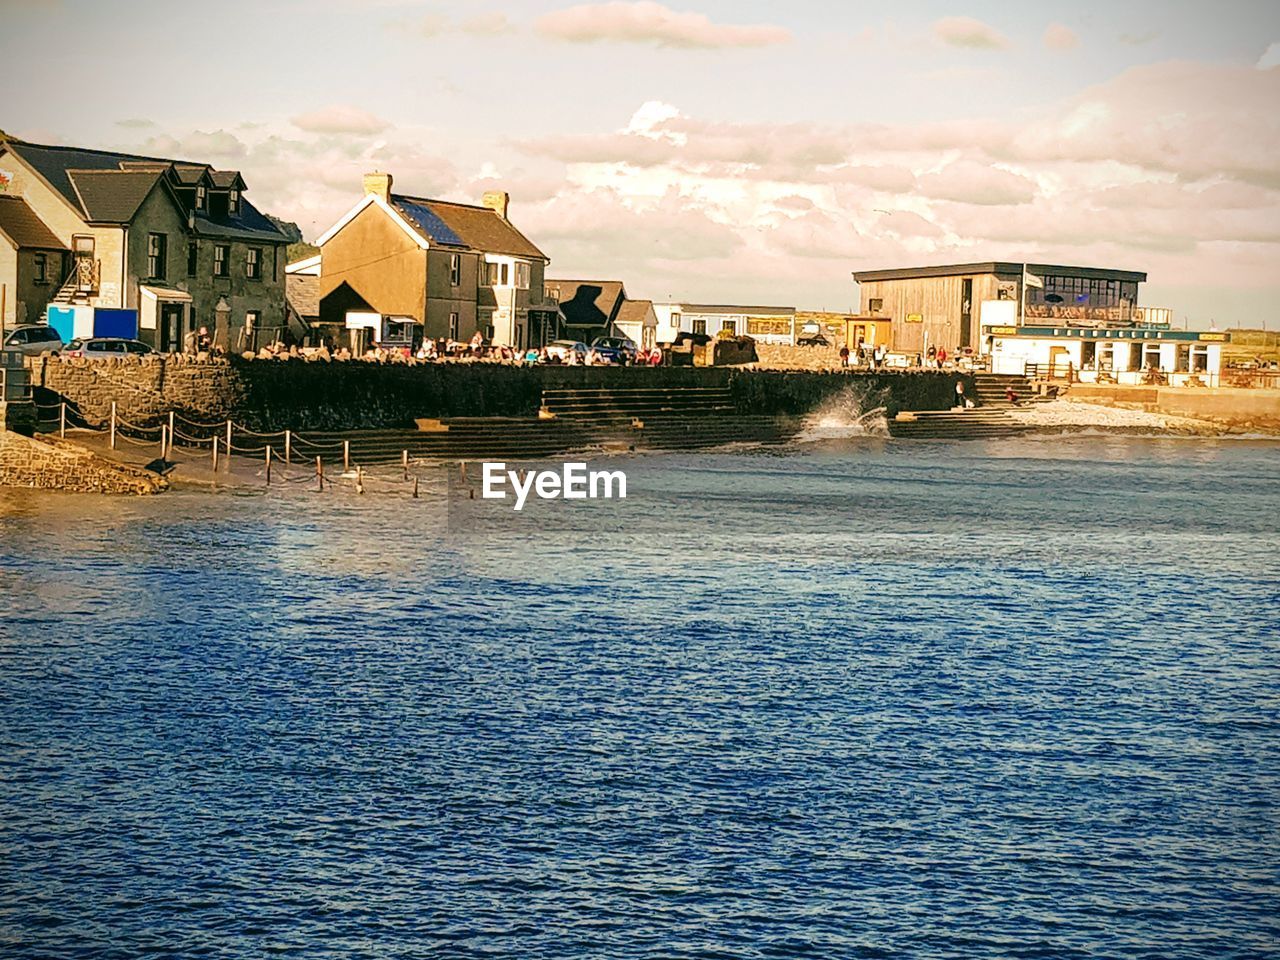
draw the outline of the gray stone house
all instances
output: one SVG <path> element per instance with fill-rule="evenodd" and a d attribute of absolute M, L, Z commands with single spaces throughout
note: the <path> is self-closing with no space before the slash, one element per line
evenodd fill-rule
<path fill-rule="evenodd" d="M 284 272 L 287 237 L 244 196 L 246 185 L 239 172 L 217 170 L 206 164 L 11 140 L 0 144 L 0 197 L 7 206 L 4 222 L 21 224 L 25 239 L 15 245 L 18 255 L 6 258 L 0 238 L 0 295 L 6 323 L 39 322 L 49 304 L 137 310 L 140 338 L 161 350 L 181 350 L 186 333 L 206 325 L 219 345 L 230 351 L 249 349 L 275 339 L 286 327 Z"/>

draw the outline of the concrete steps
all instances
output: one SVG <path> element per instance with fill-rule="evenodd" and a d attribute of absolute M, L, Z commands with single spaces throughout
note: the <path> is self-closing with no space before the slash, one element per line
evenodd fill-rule
<path fill-rule="evenodd" d="M 734 412 L 733 396 L 727 387 L 676 387 L 549 389 L 542 392 L 541 409 L 559 418 L 624 419 L 674 415 L 722 416 Z"/>
<path fill-rule="evenodd" d="M 1013 436 L 1025 433 L 1031 428 L 1012 419 L 1005 408 L 979 407 L 974 409 L 943 411 L 925 411 L 910 413 L 902 413 L 888 424 L 890 436 L 901 439 L 989 439 Z"/>

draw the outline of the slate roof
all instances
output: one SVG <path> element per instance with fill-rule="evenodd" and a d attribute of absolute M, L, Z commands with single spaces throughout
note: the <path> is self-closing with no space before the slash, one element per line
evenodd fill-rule
<path fill-rule="evenodd" d="M 10 139 L 3 146 L 23 159 L 90 222 L 127 223 L 156 181 L 171 170 L 181 185 L 192 185 L 214 172 L 209 165 L 115 152 L 28 143 Z M 212 218 L 206 213 L 197 213 L 195 218 L 197 234 L 232 239 L 255 240 L 266 243 L 285 243 L 288 239 L 246 199 L 242 197 L 240 215 Z M 225 171 L 237 177 L 237 171 Z"/>
<path fill-rule="evenodd" d="M 512 224 L 487 207 L 392 194 L 391 203 L 426 240 L 437 245 L 464 247 L 483 252 L 543 260 L 549 259 Z"/>
<path fill-rule="evenodd" d="M 301 317 L 308 320 L 317 319 L 320 315 L 320 277 L 302 274 L 286 274 L 286 299 L 290 307 Z"/>
<path fill-rule="evenodd" d="M 543 284 L 548 293 L 559 300 L 560 312 L 564 316 L 567 325 L 588 327 L 605 326 L 615 321 L 625 298 L 624 285 L 619 281 L 599 281 L 546 279 Z"/>
<path fill-rule="evenodd" d="M 237 186 L 243 190 L 244 182 L 239 172 L 232 170 L 213 170 L 210 175 L 215 187 L 222 189 L 230 189 Z"/>
<path fill-rule="evenodd" d="M 59 240 L 39 218 L 22 198 L 14 196 L 0 196 L 0 232 L 21 249 L 67 250 L 66 245 Z"/>
<path fill-rule="evenodd" d="M 67 170 L 67 175 L 88 221 L 99 223 L 127 223 L 132 220 L 142 203 L 165 175 L 156 170 Z"/>

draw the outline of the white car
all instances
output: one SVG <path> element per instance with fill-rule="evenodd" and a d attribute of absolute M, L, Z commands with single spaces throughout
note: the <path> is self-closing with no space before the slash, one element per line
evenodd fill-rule
<path fill-rule="evenodd" d="M 149 345 L 137 340 L 121 338 L 86 338 L 73 340 L 65 349 L 64 355 L 68 357 L 103 358 L 149 355 L 155 352 Z"/>
<path fill-rule="evenodd" d="M 3 350 L 16 350 L 28 356 L 34 356 L 49 351 L 57 352 L 63 348 L 63 342 L 55 330 L 44 324 L 18 326 L 5 337 L 3 344 Z"/>
<path fill-rule="evenodd" d="M 550 343 L 545 348 L 548 356 L 554 357 L 563 363 L 569 363 L 571 354 L 576 354 L 576 362 L 581 363 L 585 362 L 589 349 L 585 343 L 569 340 L 558 340 Z"/>

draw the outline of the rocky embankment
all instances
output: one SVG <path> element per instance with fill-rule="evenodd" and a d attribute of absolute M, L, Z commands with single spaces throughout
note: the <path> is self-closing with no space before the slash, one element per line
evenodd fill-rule
<path fill-rule="evenodd" d="M 168 488 L 168 480 L 155 473 L 101 456 L 75 442 L 55 437 L 30 437 L 10 431 L 0 430 L 0 486 L 54 489 L 72 492 L 92 492 L 140 495 L 158 493 Z"/>
<path fill-rule="evenodd" d="M 1063 399 L 1052 402 L 1022 406 L 1008 411 L 1011 418 L 1045 433 L 1091 431 L 1125 434 L 1166 434 L 1184 436 L 1220 436 L 1233 432 L 1224 426 L 1207 421 L 1131 409 L 1124 409 Z"/>

